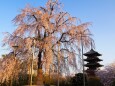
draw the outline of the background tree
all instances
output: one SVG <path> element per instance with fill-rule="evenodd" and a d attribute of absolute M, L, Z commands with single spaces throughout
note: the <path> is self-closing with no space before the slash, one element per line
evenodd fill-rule
<path fill-rule="evenodd" d="M 23 57 L 27 59 L 29 55 L 28 55 L 31 51 L 31 50 L 34 45 L 35 49 L 36 53 L 35 52 L 37 59 L 38 57 L 38 64 L 37 62 L 38 68 L 38 77 L 42 77 L 40 73 L 41 73 L 42 67 L 46 69 L 47 72 L 51 64 L 55 64 L 57 67 L 58 63 L 60 68 L 59 72 L 64 73 L 68 72 L 71 68 L 77 69 L 76 60 L 77 50 L 79 49 L 79 45 L 78 47 L 80 41 L 79 36 L 80 32 L 85 30 L 88 26 L 91 23 L 84 23 L 76 25 L 75 22 L 75 20 L 79 20 L 77 18 L 70 16 L 70 14 L 61 10 L 60 11 L 61 5 L 62 4 L 57 1 L 59 0 L 49 0 L 46 4 L 46 6 L 44 7 L 35 8 L 33 7 L 27 6 L 23 9 L 22 9 L 20 14 L 15 17 L 13 21 L 17 26 L 16 30 L 11 34 L 6 33 L 8 34 L 6 36 L 4 39 L 4 45 L 9 45 L 10 47 L 13 45 L 17 45 L 19 46 L 18 51 L 19 52 L 18 57 L 23 58 Z M 84 40 L 84 46 L 88 46 L 89 44 L 90 39 L 88 36 L 87 39 L 88 40 Z M 59 53 L 59 58 L 57 58 L 58 56 Z"/>
<path fill-rule="evenodd" d="M 18 82 L 18 77 L 20 70 L 20 62 L 17 58 L 16 60 L 13 53 L 9 53 L 8 55 L 3 55 L 3 59 L 1 60 L 0 67 L 0 83 L 4 83 L 5 82 L 9 83 L 9 86 L 12 86 L 13 81 L 15 80 L 16 81 L 17 80 Z"/>
<path fill-rule="evenodd" d="M 113 82 L 114 84 L 115 78 L 115 64 L 113 63 L 110 64 L 104 67 L 104 69 L 97 72 L 97 75 L 100 77 L 101 81 L 104 85 L 105 86 L 111 86 L 112 84 Z"/>

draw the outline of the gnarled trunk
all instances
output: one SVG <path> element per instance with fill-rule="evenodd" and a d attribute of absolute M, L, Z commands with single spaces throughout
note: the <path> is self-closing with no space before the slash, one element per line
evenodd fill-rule
<path fill-rule="evenodd" d="M 42 51 L 39 51 L 38 58 L 38 69 L 42 69 L 42 63 L 41 59 L 42 57 Z"/>
<path fill-rule="evenodd" d="M 42 55 L 42 51 L 39 51 L 38 58 L 38 64 L 37 77 L 37 85 L 43 85 L 43 78 L 42 65 L 42 60 L 41 62 Z"/>

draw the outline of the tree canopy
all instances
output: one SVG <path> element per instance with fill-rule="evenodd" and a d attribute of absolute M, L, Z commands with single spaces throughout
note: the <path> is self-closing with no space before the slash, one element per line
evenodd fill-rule
<path fill-rule="evenodd" d="M 55 65 L 55 68 L 57 68 L 57 64 L 59 64 L 61 74 L 62 73 L 68 73 L 68 71 L 72 68 L 76 69 L 77 68 L 76 61 L 77 58 L 76 58 L 79 53 L 78 52 L 80 49 L 81 40 L 81 36 L 82 36 L 83 46 L 85 47 L 89 47 L 91 42 L 92 41 L 90 35 L 91 37 L 90 29 L 89 31 L 88 27 L 90 24 L 89 22 L 81 23 L 80 22 L 78 18 L 74 17 L 73 17 L 67 12 L 62 11 L 61 5 L 63 5 L 57 0 L 48 0 L 48 1 L 45 6 L 46 7 L 41 7 L 35 8 L 29 5 L 28 5 L 23 9 L 21 11 L 13 20 L 13 21 L 17 28 L 15 30 L 12 34 L 8 33 L 6 33 L 6 35 L 4 38 L 4 45 L 9 45 L 7 46 L 11 47 L 14 45 L 18 45 L 19 47 L 17 51 L 17 57 L 18 57 L 22 60 L 27 59 L 31 57 L 32 52 L 33 48 L 34 50 L 35 57 L 38 57 L 38 69 L 41 68 L 45 69 L 47 72 L 51 66 L 51 65 Z"/>

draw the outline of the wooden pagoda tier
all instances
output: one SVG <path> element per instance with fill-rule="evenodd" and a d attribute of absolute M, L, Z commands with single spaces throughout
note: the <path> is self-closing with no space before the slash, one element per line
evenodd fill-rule
<path fill-rule="evenodd" d="M 90 51 L 84 54 L 87 58 L 83 60 L 87 62 L 88 63 L 83 66 L 87 67 L 86 73 L 91 76 L 95 76 L 95 72 L 97 69 L 98 68 L 104 66 L 97 62 L 103 61 L 97 57 L 102 55 L 92 49 Z"/>
<path fill-rule="evenodd" d="M 91 50 L 83 55 L 88 56 L 93 56 L 91 55 L 96 56 L 100 56 L 102 55 L 92 49 Z"/>

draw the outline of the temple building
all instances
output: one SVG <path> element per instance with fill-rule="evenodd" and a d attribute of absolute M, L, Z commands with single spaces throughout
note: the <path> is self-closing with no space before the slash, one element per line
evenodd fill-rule
<path fill-rule="evenodd" d="M 99 63 L 99 62 L 103 60 L 99 59 L 99 55 L 100 56 L 102 55 L 92 49 L 90 51 L 84 54 L 87 58 L 83 60 L 87 62 L 84 66 L 88 68 L 87 69 L 86 72 L 88 76 L 95 76 L 95 70 L 96 72 L 98 68 L 104 66 Z"/>

